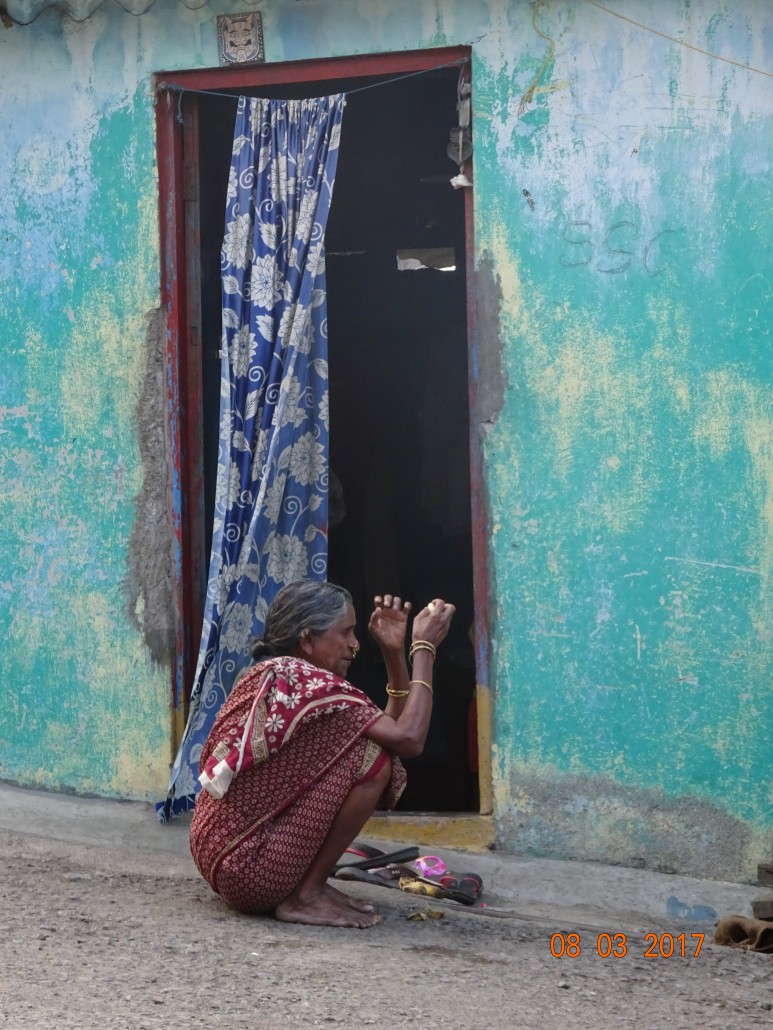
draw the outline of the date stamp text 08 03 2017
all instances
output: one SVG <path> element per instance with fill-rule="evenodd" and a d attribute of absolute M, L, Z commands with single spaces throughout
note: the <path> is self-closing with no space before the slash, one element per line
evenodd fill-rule
<path fill-rule="evenodd" d="M 645 933 L 644 944 L 635 944 L 623 933 L 601 933 L 583 938 L 579 933 L 557 933 L 551 936 L 549 945 L 551 955 L 555 958 L 577 958 L 584 952 L 592 952 L 603 958 L 622 958 L 632 955 L 653 959 L 684 958 L 695 958 L 699 956 L 705 939 L 705 933 L 681 933 L 677 935 L 669 933 Z"/>

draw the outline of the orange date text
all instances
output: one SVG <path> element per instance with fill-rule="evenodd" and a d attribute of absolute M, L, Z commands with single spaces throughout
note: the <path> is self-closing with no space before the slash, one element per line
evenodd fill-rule
<path fill-rule="evenodd" d="M 583 953 L 591 953 L 603 958 L 623 958 L 631 954 L 650 959 L 685 958 L 695 958 L 699 956 L 705 939 L 705 933 L 681 933 L 677 935 L 669 933 L 645 933 L 643 942 L 630 940 L 626 934 L 604 932 L 593 935 L 571 932 L 563 933 L 557 932 L 551 936 L 549 945 L 551 955 L 555 958 L 577 958 Z"/>

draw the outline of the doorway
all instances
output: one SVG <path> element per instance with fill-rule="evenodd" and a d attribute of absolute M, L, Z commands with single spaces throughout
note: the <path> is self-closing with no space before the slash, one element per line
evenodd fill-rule
<path fill-rule="evenodd" d="M 474 562 L 471 507 L 468 382 L 467 240 L 470 212 L 465 190 L 454 191 L 449 181 L 458 169 L 446 153 L 450 130 L 459 122 L 456 105 L 460 67 L 458 63 L 402 77 L 385 69 L 366 76 L 362 58 L 353 77 L 350 62 L 326 62 L 326 74 L 314 78 L 308 68 L 303 81 L 269 82 L 263 65 L 259 81 L 232 83 L 225 69 L 209 87 L 245 94 L 288 98 L 347 92 L 341 149 L 326 238 L 330 383 L 331 486 L 328 576 L 353 592 L 362 650 L 350 678 L 381 705 L 386 702 L 384 669 L 366 631 L 374 593 L 396 592 L 419 608 L 434 596 L 444 596 L 458 607 L 452 630 L 437 657 L 435 710 L 424 754 L 410 762 L 409 783 L 399 808 L 413 812 L 477 812 L 480 808 L 477 759 Z M 218 436 L 220 307 L 219 257 L 236 96 L 184 93 L 180 105 L 185 128 L 178 146 L 184 168 L 185 210 L 186 326 L 201 342 L 199 353 L 189 352 L 188 380 L 198 380 L 200 429 L 189 429 L 189 487 L 188 510 L 204 512 L 188 527 L 188 551 L 198 551 L 199 570 L 206 567 L 212 530 L 206 515 L 213 507 Z M 423 55 L 428 68 L 444 63 L 430 52 Z M 200 581 L 187 583 L 192 595 L 206 586 Z"/>

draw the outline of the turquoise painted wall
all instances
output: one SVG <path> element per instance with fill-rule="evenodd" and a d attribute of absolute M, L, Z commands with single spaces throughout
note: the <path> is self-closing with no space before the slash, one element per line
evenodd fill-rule
<path fill-rule="evenodd" d="M 773 850 L 772 670 L 773 610 L 773 404 L 770 388 L 773 91 L 773 30 L 764 0 L 738 6 L 716 0 L 609 0 L 618 17 L 585 0 L 392 0 L 266 0 L 261 6 L 269 61 L 463 44 L 473 49 L 475 247 L 480 303 L 474 355 L 489 514 L 495 815 L 500 843 L 509 849 L 563 857 L 600 858 L 747 880 Z M 29 26 L 0 29 L 0 107 L 10 128 L 0 139 L 0 159 L 12 172 L 11 188 L 0 194 L 0 323 L 5 350 L 0 382 L 0 537 L 4 702 L 0 710 L 0 777 L 130 797 L 157 797 L 164 787 L 170 754 L 169 663 L 148 645 L 148 613 L 136 596 L 127 609 L 126 578 L 136 573 L 130 542 L 141 498 L 162 473 L 142 450 L 149 425 L 142 397 L 158 338 L 148 329 L 159 304 L 157 196 L 150 80 L 154 71 L 217 65 L 214 16 L 239 6 L 210 4 L 195 13 L 170 0 L 135 19 L 108 2 L 83 24 L 49 11 Z M 556 49 L 529 98 L 551 42 Z M 683 47 L 646 27 L 720 56 Z"/>
<path fill-rule="evenodd" d="M 755 875 L 754 859 L 773 852 L 773 713 L 771 680 L 773 480 L 773 396 L 771 392 L 771 254 L 773 107 L 770 79 L 686 49 L 583 3 L 543 5 L 539 26 L 555 41 L 556 56 L 534 101 L 518 118 L 518 98 L 548 47 L 524 28 L 510 62 L 483 44 L 476 65 L 476 177 L 479 250 L 491 253 L 501 284 L 501 337 L 510 390 L 486 446 L 496 584 L 495 678 L 496 810 L 501 834 L 520 850 L 630 861 L 741 878 Z M 643 23 L 744 64 L 773 71 L 773 35 L 762 4 L 745 5 L 742 13 L 714 3 L 654 3 L 613 5 Z"/>

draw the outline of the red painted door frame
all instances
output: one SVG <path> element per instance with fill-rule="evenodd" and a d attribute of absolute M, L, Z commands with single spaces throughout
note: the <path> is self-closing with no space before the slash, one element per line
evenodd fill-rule
<path fill-rule="evenodd" d="M 207 90 L 229 92 L 259 86 L 406 74 L 469 61 L 469 47 L 445 48 L 282 63 L 160 73 L 154 77 L 160 202 L 162 301 L 166 319 L 167 422 L 173 470 L 172 513 L 176 541 L 175 582 L 177 656 L 173 676 L 173 706 L 178 715 L 178 732 L 184 724 L 185 707 L 195 669 L 202 616 L 201 576 L 206 574 L 207 556 L 201 555 L 203 535 L 201 420 L 201 364 L 195 314 L 197 301 L 189 287 L 190 274 L 198 275 L 188 264 L 198 228 L 190 213 L 197 200 L 197 183 L 187 174 L 184 147 L 194 145 L 198 126 L 194 91 Z M 473 424 L 471 428 L 471 474 L 477 690 L 485 692 L 487 713 L 489 675 L 486 505 L 480 444 Z M 475 412 L 477 333 L 475 311 L 472 189 L 465 190 L 467 274 L 468 345 L 470 349 L 470 411 Z M 490 811 L 484 775 L 481 779 L 481 812 Z M 490 726 L 478 735 L 486 751 L 490 746 Z M 185 106 L 180 103 L 180 91 L 190 90 Z"/>

